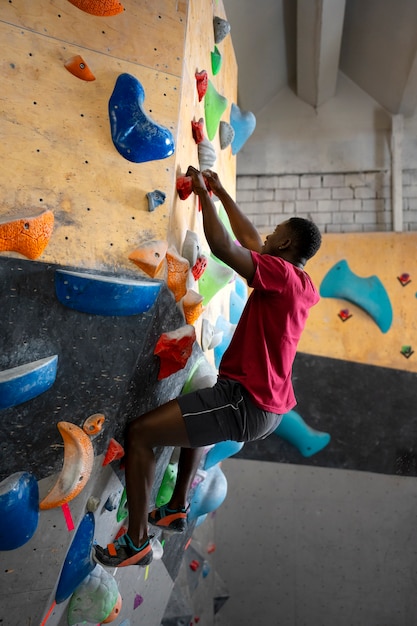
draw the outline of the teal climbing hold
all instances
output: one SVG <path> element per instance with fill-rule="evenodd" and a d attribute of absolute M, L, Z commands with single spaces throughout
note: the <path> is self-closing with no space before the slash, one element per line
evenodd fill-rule
<path fill-rule="evenodd" d="M 256 126 L 256 117 L 252 112 L 246 111 L 242 111 L 236 104 L 232 103 L 230 117 L 230 123 L 234 131 L 234 137 L 231 143 L 232 153 L 234 156 L 238 153 L 254 131 Z"/>
<path fill-rule="evenodd" d="M 127 73 L 123 73 L 118 77 L 108 105 L 111 129 L 111 134 L 114 145 L 120 154 L 126 159 L 135 163 L 164 159 L 174 154 L 175 146 L 173 135 L 169 129 L 158 124 L 154 121 L 144 112 L 143 107 L 145 99 L 145 92 L 141 83 L 133 76 Z"/>
<path fill-rule="evenodd" d="M 310 427 L 296 411 L 292 410 L 284 414 L 280 423 L 273 433 L 284 439 L 296 447 L 301 454 L 305 457 L 309 457 L 317 453 L 327 446 L 330 441 L 330 435 L 325 432 L 318 431 Z"/>
<path fill-rule="evenodd" d="M 208 513 L 215 511 L 223 502 L 227 494 L 227 480 L 218 463 L 208 470 L 205 479 L 198 484 L 191 498 L 188 519 L 192 521 Z"/>
<path fill-rule="evenodd" d="M 248 295 L 248 289 L 247 284 L 240 276 L 236 274 L 235 281 L 235 290 L 236 292 L 242 299 L 246 300 Z"/>
<path fill-rule="evenodd" d="M 221 118 L 227 107 L 227 100 L 225 97 L 218 93 L 211 81 L 209 80 L 206 94 L 204 100 L 205 120 L 207 135 L 210 141 L 215 137 Z"/>
<path fill-rule="evenodd" d="M 351 271 L 346 260 L 341 260 L 332 267 L 324 277 L 320 286 L 320 295 L 324 297 L 344 299 L 355 304 L 369 314 L 376 323 L 382 332 L 385 333 L 390 329 L 393 318 L 393 313 L 391 303 L 385 287 L 377 276 L 371 276 L 366 278 L 358 276 Z"/>
<path fill-rule="evenodd" d="M 205 470 L 207 470 L 219 463 L 223 460 L 232 456 L 238 453 L 242 448 L 245 442 L 239 442 L 227 440 L 215 444 L 208 452 L 205 458 L 203 468 Z"/>
<path fill-rule="evenodd" d="M 232 324 L 237 324 L 241 316 L 246 303 L 246 301 L 237 294 L 236 291 L 231 291 L 229 298 L 229 319 Z"/>

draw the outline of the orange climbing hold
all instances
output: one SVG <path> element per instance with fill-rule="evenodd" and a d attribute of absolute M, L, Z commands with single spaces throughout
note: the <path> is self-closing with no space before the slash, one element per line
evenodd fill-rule
<path fill-rule="evenodd" d="M 122 598 L 120 593 L 118 593 L 118 596 L 115 604 L 113 608 L 107 617 L 100 623 L 105 624 L 110 623 L 114 621 L 119 616 L 122 606 Z"/>
<path fill-rule="evenodd" d="M 95 77 L 86 63 L 80 55 L 76 55 L 67 60 L 64 65 L 67 70 L 75 76 L 83 80 L 88 81 L 94 81 Z"/>
<path fill-rule="evenodd" d="M 106 466 L 113 461 L 119 459 L 123 457 L 125 453 L 124 449 L 115 439 L 111 438 L 109 443 L 105 457 L 103 461 L 102 466 Z"/>
<path fill-rule="evenodd" d="M 186 286 L 190 265 L 188 260 L 178 254 L 174 247 L 167 250 L 166 256 L 168 273 L 167 280 L 167 286 L 172 292 L 177 303 L 186 294 L 187 290 L 187 286 Z"/>
<path fill-rule="evenodd" d="M 187 324 L 193 325 L 201 315 L 203 311 L 203 304 L 202 306 L 203 296 L 191 289 L 189 289 L 184 297 L 182 301 L 184 316 Z"/>
<path fill-rule="evenodd" d="M 94 459 L 94 452 L 90 437 L 80 428 L 74 424 L 67 422 L 59 422 L 57 426 L 63 440 L 64 446 L 64 461 L 62 469 L 55 484 L 39 505 L 40 510 L 46 510 L 60 506 L 70 501 L 80 493 L 88 481 L 92 470 Z"/>
<path fill-rule="evenodd" d="M 117 0 L 69 0 L 69 2 L 78 8 L 90 14 L 98 16 L 104 16 L 104 17 L 116 15 L 124 11 L 123 5 Z"/>
<path fill-rule="evenodd" d="M 129 259 L 134 262 L 137 266 L 150 276 L 153 278 L 159 273 L 162 267 L 168 247 L 168 242 L 160 240 L 162 241 L 150 241 L 146 243 L 139 248 L 135 250 L 129 255 Z"/>
<path fill-rule="evenodd" d="M 86 419 L 82 427 L 84 432 L 88 435 L 92 436 L 96 435 L 101 431 L 103 424 L 105 420 L 105 416 L 101 413 L 93 414 Z"/>
<path fill-rule="evenodd" d="M 196 340 L 196 335 L 194 327 L 190 325 L 186 325 L 176 330 L 162 334 L 158 340 L 154 350 L 154 354 L 160 357 L 160 368 L 158 376 L 159 381 L 184 368 L 192 352 L 193 345 Z"/>
<path fill-rule="evenodd" d="M 0 251 L 13 251 L 21 254 L 32 260 L 38 258 L 42 253 L 46 247 L 50 239 L 53 230 L 54 220 L 54 215 L 52 211 L 48 210 L 35 217 L 19 219 L 12 221 L 0 223 Z"/>

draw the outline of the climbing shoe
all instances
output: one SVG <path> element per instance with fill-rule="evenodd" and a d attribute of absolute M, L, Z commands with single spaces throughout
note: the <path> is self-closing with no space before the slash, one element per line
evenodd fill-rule
<path fill-rule="evenodd" d="M 107 545 L 107 549 L 97 545 L 94 546 L 95 554 L 95 560 L 101 564 L 108 567 L 123 567 L 133 565 L 145 566 L 151 563 L 153 558 L 153 553 L 149 538 L 139 548 L 134 545 L 127 533 L 126 533 L 112 543 Z"/>
<path fill-rule="evenodd" d="M 151 511 L 148 516 L 149 523 L 160 528 L 180 533 L 184 532 L 187 526 L 187 512 L 188 508 L 174 509 L 170 509 L 165 505 Z"/>

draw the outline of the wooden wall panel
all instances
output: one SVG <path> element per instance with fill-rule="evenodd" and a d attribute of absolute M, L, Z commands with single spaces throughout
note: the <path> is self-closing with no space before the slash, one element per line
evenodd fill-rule
<path fill-rule="evenodd" d="M 217 45 L 222 57 L 222 65 L 219 73 L 214 77 L 211 68 L 211 53 L 214 49 L 214 33 L 212 25 L 213 17 L 218 16 L 224 19 L 227 17 L 221 2 L 214 4 L 201 1 L 191 2 L 189 8 L 183 70 L 183 89 L 180 108 L 177 159 L 177 175 L 186 172 L 188 165 L 199 167 L 198 150 L 191 133 L 191 121 L 205 117 L 204 100 L 198 101 L 195 75 L 196 71 L 206 70 L 210 81 L 212 82 L 219 94 L 227 98 L 227 107 L 221 119 L 229 123 L 231 103 L 237 101 L 237 65 L 230 35 Z M 171 214 L 170 235 L 173 244 L 180 249 L 186 228 L 196 230 L 204 243 L 201 215 L 197 210 L 197 202 L 194 196 L 190 196 L 186 201 L 175 200 Z M 218 172 L 223 183 L 231 195 L 235 196 L 236 182 L 236 157 L 232 155 L 230 146 L 221 151 L 218 132 L 211 142 L 216 152 L 216 161 L 211 169 Z"/>
<path fill-rule="evenodd" d="M 229 120 L 230 107 L 237 94 L 237 68 L 230 36 L 219 44 L 223 57 L 223 67 L 216 77 L 211 76 L 211 52 L 214 48 L 213 15 L 225 16 L 221 2 L 215 7 L 201 0 L 190 4 L 165 0 L 152 3 L 127 0 L 124 14 L 106 18 L 89 15 L 65 0 L 56 0 L 41 4 L 23 0 L 15 0 L 0 7 L 0 49 L 3 80 L 0 98 L 0 156 L 3 164 L 1 217 L 2 221 L 35 215 L 47 208 L 55 213 L 55 226 L 51 241 L 39 260 L 72 266 L 140 272 L 128 259 L 128 254 L 146 240 L 167 239 L 180 250 L 187 228 L 202 231 L 194 196 L 186 203 L 178 200 L 175 188 L 176 176 L 191 163 L 198 166 L 197 148 L 191 134 L 191 120 L 204 116 L 204 102 L 198 102 L 194 73 L 205 68 L 219 92 L 228 99 L 228 108 L 222 119 Z M 134 75 L 145 88 L 144 110 L 155 122 L 170 129 L 176 139 L 176 154 L 166 159 L 143 163 L 131 163 L 119 155 L 112 142 L 108 112 L 108 102 L 119 74 L 124 72 Z M 217 154 L 216 166 L 230 192 L 235 192 L 235 160 L 230 147 L 221 152 L 217 136 L 213 141 Z M 94 82 L 79 80 L 64 68 L 64 62 L 76 54 L 81 55 L 96 77 Z M 165 192 L 167 201 L 153 212 L 149 212 L 146 193 L 155 189 Z M 8 256 L 20 256 L 16 253 L 2 252 Z"/>
<path fill-rule="evenodd" d="M 312 309 L 305 332 L 299 346 L 301 352 L 377 366 L 413 372 L 417 372 L 417 352 L 406 359 L 401 353 L 402 346 L 410 344 L 415 351 L 417 347 L 417 301 L 416 294 L 417 282 L 416 265 L 417 235 L 413 233 L 366 233 L 362 234 L 339 234 L 325 235 L 322 246 L 317 256 L 310 261 L 306 268 L 318 288 L 330 268 L 344 258 L 355 275 L 365 278 L 374 275 L 380 279 L 390 299 L 393 311 L 393 322 L 388 332 L 383 333 L 364 309 L 342 299 L 322 298 L 319 304 Z M 338 317 L 339 310 L 348 308 L 353 317 L 344 322 Z M 403 288 L 397 277 L 404 273 L 410 273 L 411 282 Z"/>
<path fill-rule="evenodd" d="M 186 22 L 187 8 L 187 0 L 158 0 L 154 2 L 147 0 L 123 0 L 125 11 L 112 17 L 96 17 L 81 10 L 66 0 L 47 0 L 43 2 L 36 2 L 25 0 L 14 0 L 2 3 L 0 19 L 23 29 L 34 31 L 45 38 L 49 38 L 81 48 L 86 51 L 95 50 L 104 55 L 124 60 L 143 66 L 181 76 L 183 56 L 184 30 Z"/>
<path fill-rule="evenodd" d="M 145 90 L 144 110 L 157 123 L 170 128 L 176 138 L 181 86 L 181 77 L 108 55 L 106 50 L 84 50 L 61 40 L 61 31 L 53 38 L 52 32 L 55 22 L 56 4 L 46 5 L 40 15 L 44 18 L 49 37 L 30 29 L 0 21 L 0 44 L 4 79 L 0 100 L 2 118 L 0 124 L 1 142 L 0 151 L 3 164 L 2 220 L 36 214 L 46 208 L 53 210 L 55 217 L 55 228 L 50 242 L 40 260 L 92 268 L 131 269 L 133 265 L 127 256 L 143 240 L 165 238 L 172 195 L 172 181 L 175 177 L 174 156 L 162 160 L 143 163 L 131 163 L 119 155 L 112 142 L 108 112 L 108 102 L 119 74 L 126 72 L 138 78 Z M 73 19 L 66 23 L 73 40 L 81 32 L 86 18 L 93 18 L 97 32 L 114 19 L 89 16 L 65 1 L 62 6 L 73 7 Z M 86 82 L 73 76 L 64 66 L 65 60 L 80 52 L 95 75 L 96 81 Z M 149 213 L 146 193 L 157 188 L 167 193 L 166 203 L 153 212 Z M 20 8 L 21 22 L 26 17 L 25 8 L 34 6 L 28 2 L 15 2 Z M 177 43 L 177 57 L 183 54 L 184 24 Z M 135 39 L 135 30 L 131 29 L 119 35 L 125 39 Z"/>

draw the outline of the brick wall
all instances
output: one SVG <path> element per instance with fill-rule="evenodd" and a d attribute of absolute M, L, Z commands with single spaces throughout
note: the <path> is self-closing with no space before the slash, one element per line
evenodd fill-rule
<path fill-rule="evenodd" d="M 336 174 L 306 174 L 251 176 L 238 176 L 236 198 L 239 205 L 261 232 L 267 232 L 274 228 L 277 223 L 292 216 L 306 217 L 313 220 L 324 233 L 350 232 L 392 231 L 391 192 L 391 172 L 372 171 L 367 172 Z M 403 219 L 404 231 L 417 230 L 417 170 L 404 170 L 403 175 Z"/>

